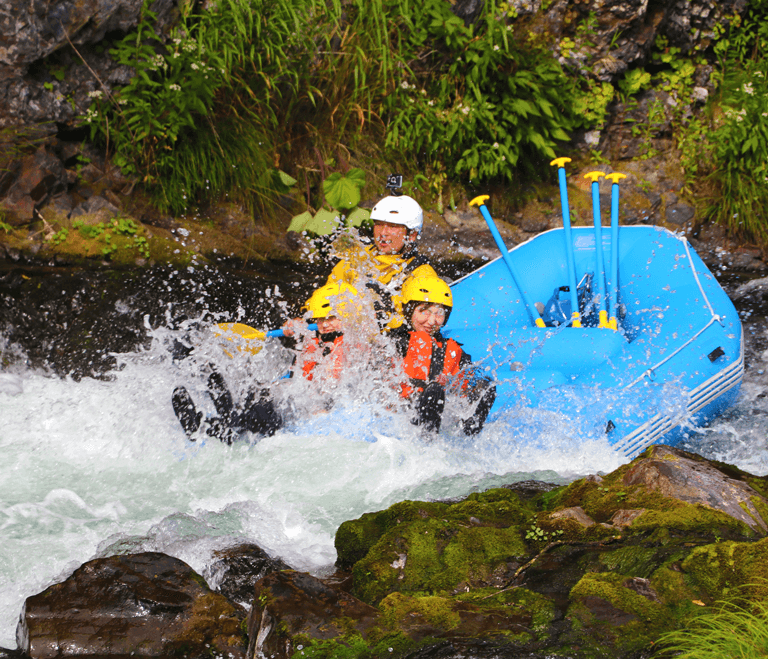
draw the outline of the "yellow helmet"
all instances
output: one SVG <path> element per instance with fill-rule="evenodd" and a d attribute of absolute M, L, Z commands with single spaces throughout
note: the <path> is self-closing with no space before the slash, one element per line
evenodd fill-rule
<path fill-rule="evenodd" d="M 406 304 L 410 302 L 424 302 L 441 304 L 449 308 L 453 307 L 452 294 L 451 289 L 445 281 L 436 276 L 433 275 L 429 276 L 423 276 L 409 277 L 403 284 L 401 294 L 402 303 Z"/>
<path fill-rule="evenodd" d="M 307 301 L 304 308 L 310 311 L 314 320 L 322 319 L 331 316 L 345 317 L 349 316 L 352 311 L 349 307 L 349 297 L 358 297 L 358 292 L 356 288 L 345 282 L 338 283 L 329 283 L 315 290 L 311 296 Z M 343 295 L 341 299 L 331 299 Z"/>

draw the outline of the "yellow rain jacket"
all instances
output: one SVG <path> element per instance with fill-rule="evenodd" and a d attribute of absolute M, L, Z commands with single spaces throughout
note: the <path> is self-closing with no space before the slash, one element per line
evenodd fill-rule
<path fill-rule="evenodd" d="M 404 324 L 400 292 L 403 281 L 410 275 L 438 276 L 431 265 L 423 262 L 423 258 L 416 255 L 405 257 L 399 254 L 389 255 L 379 254 L 373 245 L 350 250 L 333 269 L 328 278 L 328 283 L 339 283 L 343 281 L 358 287 L 362 285 L 372 289 L 382 298 L 382 304 L 377 306 L 377 316 L 384 330 L 391 330 Z"/>

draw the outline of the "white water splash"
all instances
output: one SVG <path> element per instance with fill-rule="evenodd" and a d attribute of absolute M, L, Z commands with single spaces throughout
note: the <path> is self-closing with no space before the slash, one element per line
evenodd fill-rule
<path fill-rule="evenodd" d="M 473 491 L 525 479 L 565 482 L 588 473 L 613 471 L 621 462 L 606 442 L 573 437 L 570 420 L 549 414 L 544 425 L 532 410 L 520 410 L 488 425 L 476 439 L 444 437 L 427 444 L 406 420 L 376 418 L 353 411 L 346 417 L 319 415 L 302 424 L 260 440 L 248 436 L 231 447 L 209 438 L 191 444 L 183 433 L 170 406 L 170 393 L 175 385 L 195 379 L 191 362 L 173 367 L 158 335 L 152 350 L 127 356 L 112 381 L 60 379 L 21 369 L 0 374 L 0 538 L 0 646 L 15 648 L 15 626 L 25 598 L 68 576 L 80 564 L 99 555 L 154 550 L 181 558 L 202 574 L 214 551 L 243 541 L 252 542 L 296 568 L 323 575 L 335 563 L 334 534 L 340 523 L 405 499 L 435 499 L 462 496 Z M 737 414 L 729 429 L 715 431 L 728 438 L 718 459 L 734 462 L 756 473 L 765 473 L 768 462 L 762 436 Z M 195 399 L 208 410 L 201 383 L 189 385 Z M 760 455 L 745 448 L 763 442 Z"/>

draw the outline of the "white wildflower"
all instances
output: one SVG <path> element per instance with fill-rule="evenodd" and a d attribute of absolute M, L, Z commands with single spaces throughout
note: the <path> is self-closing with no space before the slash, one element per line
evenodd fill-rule
<path fill-rule="evenodd" d="M 500 50 L 500 46 L 498 45 L 494 45 L 493 49 L 494 51 L 498 51 Z"/>
<path fill-rule="evenodd" d="M 434 100 L 430 99 L 428 102 L 428 106 L 430 106 L 430 107 L 434 106 Z"/>
<path fill-rule="evenodd" d="M 494 149 L 498 149 L 499 148 L 499 144 L 498 142 L 494 142 L 493 147 Z"/>
<path fill-rule="evenodd" d="M 506 157 L 504 156 L 502 156 L 501 159 L 502 161 L 506 161 Z"/>
<path fill-rule="evenodd" d="M 192 62 L 190 66 L 192 70 L 196 71 L 200 69 L 200 65 L 198 63 L 194 62 Z"/>
<path fill-rule="evenodd" d="M 101 99 L 103 96 L 103 91 L 97 90 L 92 91 L 88 92 L 88 97 L 90 98 L 97 99 Z"/>
<path fill-rule="evenodd" d="M 470 108 L 466 106 L 461 109 L 461 110 L 464 115 L 466 115 L 470 112 Z"/>
<path fill-rule="evenodd" d="M 173 83 L 169 85 L 169 89 L 175 91 L 181 91 L 181 87 L 177 84 L 175 83 Z"/>
<path fill-rule="evenodd" d="M 754 89 L 752 83 L 745 83 L 743 87 L 743 92 L 744 92 L 749 95 L 753 95 L 754 93 Z"/>

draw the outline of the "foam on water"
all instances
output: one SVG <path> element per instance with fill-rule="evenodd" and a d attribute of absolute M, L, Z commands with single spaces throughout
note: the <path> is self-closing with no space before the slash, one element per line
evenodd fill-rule
<path fill-rule="evenodd" d="M 260 441 L 248 436 L 231 447 L 211 439 L 188 442 L 170 406 L 170 392 L 181 380 L 189 381 L 193 397 L 206 407 L 201 384 L 194 384 L 194 365 L 173 366 L 158 336 L 151 350 L 124 357 L 112 380 L 64 380 L 22 369 L 0 373 L 0 602 L 0 647 L 15 647 L 15 626 L 25 598 L 68 576 L 80 564 L 99 555 L 154 550 L 177 556 L 202 574 L 214 550 L 248 540 L 296 568 L 323 575 L 335 562 L 334 535 L 340 523 L 406 498 L 433 499 L 461 496 L 475 490 L 529 478 L 562 483 L 588 473 L 612 471 L 621 461 L 604 440 L 583 440 L 573 435 L 571 420 L 553 413 L 518 409 L 489 424 L 478 438 L 442 437 L 428 444 L 409 423 L 395 417 L 378 419 L 354 410 L 345 417 L 317 416 Z M 759 474 L 768 471 L 764 438 L 768 413 L 758 385 L 746 384 L 742 406 L 707 433 L 702 443 L 719 458 Z M 751 414 L 760 401 L 763 416 Z"/>

